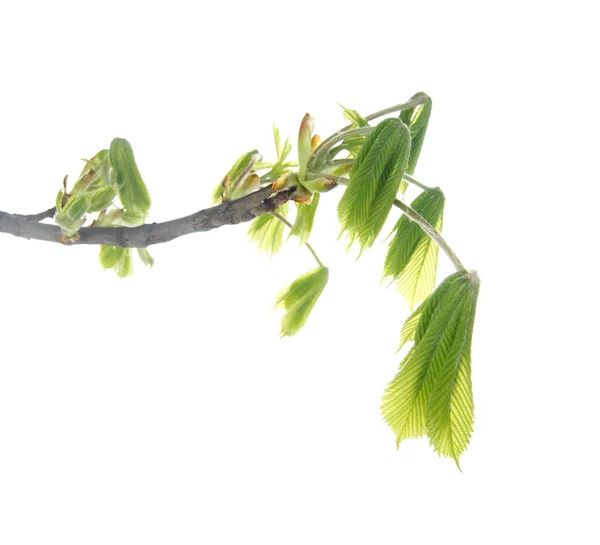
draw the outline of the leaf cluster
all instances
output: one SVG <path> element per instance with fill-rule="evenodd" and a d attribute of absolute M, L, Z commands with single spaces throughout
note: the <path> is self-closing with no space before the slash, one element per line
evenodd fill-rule
<path fill-rule="evenodd" d="M 401 344 L 412 341 L 413 345 L 400 365 L 400 371 L 389 385 L 384 394 L 382 408 L 385 419 L 396 435 L 397 445 L 406 438 L 427 435 L 435 449 L 441 455 L 453 458 L 458 466 L 460 456 L 467 449 L 473 429 L 473 401 L 471 379 L 471 344 L 476 305 L 479 289 L 479 278 L 475 272 L 459 271 L 446 279 L 417 309 L 406 322 L 401 335 Z"/>

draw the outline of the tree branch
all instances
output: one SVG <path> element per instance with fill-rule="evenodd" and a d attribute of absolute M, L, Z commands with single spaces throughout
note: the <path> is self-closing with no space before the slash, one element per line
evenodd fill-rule
<path fill-rule="evenodd" d="M 0 211 L 0 233 L 7 233 L 22 238 L 61 243 L 65 245 L 102 244 L 132 248 L 144 248 L 155 244 L 164 243 L 184 235 L 211 230 L 226 225 L 233 225 L 250 221 L 257 216 L 273 211 L 289 200 L 295 188 L 291 188 L 273 195 L 272 188 L 268 186 L 239 199 L 199 211 L 191 215 L 162 223 L 147 224 L 136 227 L 87 227 L 79 230 L 80 237 L 76 242 L 66 243 L 61 241 L 61 228 L 55 225 L 39 223 L 42 219 L 53 217 L 54 209 L 50 209 L 39 214 L 29 215 L 12 214 Z"/>

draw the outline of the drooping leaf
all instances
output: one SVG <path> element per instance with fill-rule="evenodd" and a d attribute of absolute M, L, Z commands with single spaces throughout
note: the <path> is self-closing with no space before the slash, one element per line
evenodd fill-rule
<path fill-rule="evenodd" d="M 410 100 L 425 98 L 425 103 L 400 112 L 400 119 L 410 127 L 412 144 L 410 156 L 406 170 L 407 174 L 413 174 L 416 167 L 423 144 L 427 129 L 432 109 L 432 100 L 427 94 L 420 92 L 412 96 Z"/>
<path fill-rule="evenodd" d="M 286 312 L 281 321 L 281 337 L 295 335 L 305 324 L 311 312 L 328 281 L 329 272 L 327 267 L 319 267 L 297 278 L 289 287 L 284 290 L 277 296 L 276 305 L 279 308 L 283 308 Z"/>
<path fill-rule="evenodd" d="M 149 193 L 136 164 L 132 148 L 127 140 L 120 138 L 115 138 L 111 143 L 109 151 L 110 162 L 112 169 L 111 174 L 112 178 L 112 182 L 116 185 L 121 202 L 126 209 L 137 211 L 147 215 L 151 205 L 151 201 Z"/>
<path fill-rule="evenodd" d="M 114 270 L 119 277 L 124 278 L 131 275 L 133 271 L 132 249 L 108 245 L 101 245 L 99 258 L 102 265 L 105 270 L 110 268 Z"/>
<path fill-rule="evenodd" d="M 410 151 L 410 133 L 408 127 L 398 119 L 390 118 L 379 123 L 368 136 L 351 170 L 349 184 L 339 203 L 338 214 L 342 229 L 342 233 L 347 232 L 351 242 L 358 238 L 362 250 L 372 245 L 382 228 L 396 197 L 408 159 Z"/>
<path fill-rule="evenodd" d="M 257 242 L 261 251 L 270 251 L 273 256 L 281 247 L 283 241 L 284 225 L 279 219 L 272 215 L 267 213 L 256 217 L 251 223 L 248 232 L 249 239 Z M 277 212 L 284 217 L 287 217 L 288 207 L 288 202 L 277 209 Z"/>
<path fill-rule="evenodd" d="M 398 445 L 405 438 L 428 435 L 434 448 L 442 455 L 454 458 L 458 466 L 460 456 L 467 448 L 473 428 L 473 405 L 470 374 L 471 355 L 470 350 L 476 303 L 479 289 L 479 278 L 475 272 L 461 271 L 448 277 L 422 306 L 417 328 L 410 326 L 414 336 L 414 345 L 401 363 L 400 370 L 385 392 L 382 406 L 384 417 L 396 435 Z"/>
<path fill-rule="evenodd" d="M 141 260 L 146 266 L 153 267 L 155 261 L 153 257 L 151 256 L 146 248 L 137 248 L 137 253 Z"/>
<path fill-rule="evenodd" d="M 100 245 L 100 252 L 99 257 L 101 265 L 105 269 L 112 268 L 116 265 L 125 249 L 120 247 L 109 245 Z"/>
<path fill-rule="evenodd" d="M 396 224 L 394 236 L 390 242 L 384 269 L 384 275 L 397 279 L 400 291 L 412 308 L 423 300 L 431 293 L 435 284 L 439 247 L 421 228 L 417 223 L 411 221 L 406 215 L 402 215 Z M 440 232 L 442 227 L 445 197 L 439 188 L 423 191 L 411 204 L 410 206 L 434 226 Z"/>
<path fill-rule="evenodd" d="M 315 193 L 312 201 L 310 204 L 300 203 L 296 203 L 297 213 L 294 223 L 289 236 L 298 236 L 301 244 L 307 242 L 312 231 L 315 216 L 319 200 L 320 193 Z"/>

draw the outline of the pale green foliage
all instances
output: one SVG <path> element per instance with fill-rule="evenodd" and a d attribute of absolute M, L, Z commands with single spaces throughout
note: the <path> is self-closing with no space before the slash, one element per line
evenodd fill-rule
<path fill-rule="evenodd" d="M 248 232 L 249 239 L 257 242 L 261 251 L 270 251 L 272 255 L 278 252 L 282 246 L 284 229 L 284 225 L 279 219 L 272 215 L 267 213 L 256 217 L 251 223 Z M 283 217 L 287 217 L 288 207 L 287 203 L 278 208 L 277 212 Z"/>
<path fill-rule="evenodd" d="M 308 241 L 314 224 L 314 219 L 319 201 L 319 193 L 315 193 L 311 203 L 296 203 L 297 213 L 293 226 L 290 232 L 290 236 L 297 236 L 302 244 Z"/>
<path fill-rule="evenodd" d="M 101 150 L 91 159 L 85 161 L 85 166 L 70 192 L 66 193 L 66 178 L 65 187 L 57 194 L 55 221 L 62 228 L 64 239 L 76 241 L 79 236 L 78 231 L 87 220 L 85 214 L 100 212 L 99 216 L 93 221 L 93 225 L 105 227 L 125 226 L 130 227 L 144 224 L 151 202 L 149 193 L 138 169 L 131 146 L 127 140 L 120 138 L 114 138 L 108 150 Z M 133 269 L 132 250 L 112 246 L 100 245 L 100 260 L 104 269 L 111 268 L 121 277 L 129 276 Z M 145 248 L 137 253 L 145 264 L 152 266 L 153 259 Z M 123 208 L 112 207 L 118 194 Z"/>
<path fill-rule="evenodd" d="M 407 163 L 410 151 L 410 134 L 407 126 L 398 119 L 391 118 L 380 122 L 368 136 L 351 170 L 349 184 L 339 203 L 338 213 L 343 233 L 348 232 L 351 243 L 358 238 L 362 250 L 372 245 L 382 228 L 393 204 Z"/>
<path fill-rule="evenodd" d="M 326 285 L 328 281 L 329 272 L 327 267 L 319 267 L 309 272 L 302 275 L 295 280 L 289 287 L 284 290 L 277 296 L 276 307 L 284 309 L 286 312 L 281 321 L 281 336 L 290 336 L 296 334 L 305 324 L 309 315 Z"/>
<path fill-rule="evenodd" d="M 110 161 L 112 169 L 111 174 L 112 181 L 117 187 L 119 198 L 124 208 L 130 210 L 137 211 L 147 215 L 151 205 L 151 201 L 149 193 L 136 164 L 132 148 L 127 140 L 120 138 L 115 138 L 111 143 L 109 153 Z"/>
<path fill-rule="evenodd" d="M 422 306 L 417 327 L 411 324 L 409 330 L 414 332 L 414 344 L 400 366 L 400 370 L 384 394 L 382 408 L 385 419 L 396 435 L 398 445 L 405 438 L 427 435 L 435 449 L 441 455 L 453 458 L 458 465 L 460 456 L 468 446 L 473 428 L 473 404 L 471 382 L 471 340 L 480 280 L 475 272 L 459 271 L 446 279 Z"/>
<path fill-rule="evenodd" d="M 419 225 L 411 221 L 406 215 L 402 215 L 394 228 L 395 232 L 394 236 L 390 242 L 384 269 L 384 276 L 389 276 L 398 281 L 399 290 L 408 302 L 412 309 L 432 292 L 435 284 L 439 246 L 423 231 Z M 443 194 L 439 188 L 423 191 L 411 204 L 411 207 L 423 217 L 440 232 L 442 227 L 445 199 Z"/>
<path fill-rule="evenodd" d="M 124 278 L 130 276 L 133 271 L 132 249 L 106 245 L 101 245 L 99 259 L 104 269 L 112 268 L 119 277 Z"/>
<path fill-rule="evenodd" d="M 410 127 L 411 135 L 411 151 L 406 171 L 409 174 L 413 174 L 417 164 L 427 129 L 432 109 L 432 101 L 430 97 L 424 93 L 420 92 L 412 96 L 411 100 L 416 99 L 425 98 L 425 103 L 410 109 L 402 111 L 399 118 Z"/>

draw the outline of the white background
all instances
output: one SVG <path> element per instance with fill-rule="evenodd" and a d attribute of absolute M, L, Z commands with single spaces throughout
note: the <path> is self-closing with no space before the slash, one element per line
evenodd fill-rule
<path fill-rule="evenodd" d="M 306 328 L 292 339 L 278 340 L 280 312 L 272 310 L 275 294 L 314 264 L 293 239 L 273 261 L 247 242 L 246 226 L 228 227 L 150 248 L 157 265 L 146 271 L 138 261 L 134 277 L 123 281 L 100 268 L 95 247 L 66 248 L 0 234 L 0 544 L 155 544 L 577 543 L 598 543 L 598 372 L 597 222 L 599 125 L 598 34 L 592 2 L 282 2 L 140 3 L 121 2 L 5 2 L 0 9 L 0 209 L 29 214 L 51 207 L 65 173 L 75 180 L 86 158 L 118 136 L 129 139 L 154 201 L 149 221 L 172 219 L 208 206 L 212 189 L 240 154 L 256 147 L 272 158 L 272 122 L 294 137 L 307 110 L 317 119 L 316 131 L 325 136 L 345 124 L 336 101 L 367 114 L 425 91 L 434 99 L 433 115 L 416 176 L 428 185 L 441 185 L 447 197 L 444 233 L 463 262 L 483 278 L 472 352 L 476 429 L 460 473 L 451 460 L 439 459 L 425 440 L 404 442 L 399 449 L 380 415 L 380 396 L 400 363 L 395 351 L 408 308 L 395 289 L 379 285 L 386 244 L 382 242 L 359 260 L 338 241 L 335 210 L 341 191 L 323 196 L 313 243 L 331 271 L 330 282 Z M 446 258 L 440 257 L 440 277 L 452 271 Z"/>

